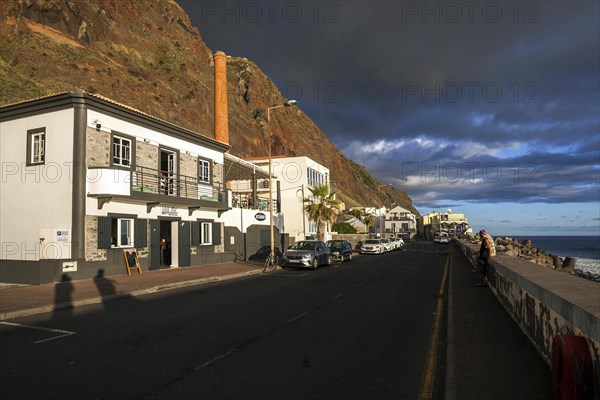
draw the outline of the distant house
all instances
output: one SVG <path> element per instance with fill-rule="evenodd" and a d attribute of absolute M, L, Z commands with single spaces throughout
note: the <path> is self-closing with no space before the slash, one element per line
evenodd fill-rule
<path fill-rule="evenodd" d="M 401 237 L 407 239 L 413 238 L 417 232 L 416 216 L 410 211 L 399 206 L 397 206 L 389 210 L 385 210 L 385 214 L 381 214 L 382 218 L 375 217 L 375 231 L 379 232 L 383 231 L 387 236 Z"/>
<path fill-rule="evenodd" d="M 361 219 L 354 217 L 353 217 L 346 221 L 345 221 L 356 229 L 357 233 L 367 233 L 367 226 Z"/>
<path fill-rule="evenodd" d="M 307 215 L 304 211 L 304 198 L 309 198 L 311 194 L 309 189 L 319 185 L 325 185 L 330 186 L 330 173 L 328 168 L 305 156 L 289 157 L 278 156 L 272 158 L 272 173 L 277 176 L 277 186 L 272 188 L 275 197 L 280 194 L 281 201 L 277 204 L 285 218 L 282 222 L 282 231 L 289 235 L 291 241 L 296 241 L 316 236 L 316 224 L 308 219 Z M 265 157 L 258 158 L 246 159 L 268 171 L 269 160 Z M 259 183 L 259 188 L 267 194 L 269 190 L 268 182 Z M 331 230 L 330 223 L 326 227 L 325 238 L 328 239 L 328 234 Z"/>
<path fill-rule="evenodd" d="M 419 222 L 419 234 L 428 239 L 432 239 L 443 232 L 451 236 L 455 234 L 459 235 L 468 232 L 470 228 L 467 218 L 465 217 L 463 213 L 453 213 L 450 208 L 443 213 L 435 211 L 427 214 L 420 217 Z"/>

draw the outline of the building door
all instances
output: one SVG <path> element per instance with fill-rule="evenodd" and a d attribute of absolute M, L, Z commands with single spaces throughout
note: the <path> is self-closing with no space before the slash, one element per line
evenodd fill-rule
<path fill-rule="evenodd" d="M 160 168 L 161 178 L 163 181 L 162 185 L 161 190 L 164 194 L 171 195 L 177 195 L 177 153 L 165 149 L 161 149 L 160 154 Z"/>
<path fill-rule="evenodd" d="M 159 220 L 160 224 L 160 263 L 161 267 L 165 268 L 169 268 L 172 264 L 172 226 L 172 221 L 168 220 Z"/>
<path fill-rule="evenodd" d="M 156 269 L 160 269 L 161 254 L 160 245 L 160 221 L 156 220 L 150 220 L 150 228 L 151 232 L 150 239 L 150 264 L 149 269 L 152 270 Z"/>
<path fill-rule="evenodd" d="M 260 233 L 260 243 L 261 247 L 266 246 L 270 246 L 270 230 L 261 230 Z"/>
<path fill-rule="evenodd" d="M 191 266 L 191 250 L 190 246 L 191 242 L 190 227 L 190 222 L 179 222 L 179 236 L 178 234 L 179 242 L 179 252 L 178 256 L 179 260 L 179 266 Z"/>

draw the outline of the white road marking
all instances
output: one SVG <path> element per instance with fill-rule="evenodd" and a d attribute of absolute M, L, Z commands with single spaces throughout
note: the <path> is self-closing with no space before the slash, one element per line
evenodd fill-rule
<path fill-rule="evenodd" d="M 234 348 L 220 355 L 219 355 L 208 361 L 195 367 L 194 370 L 195 371 L 205 368 L 221 360 L 237 351 L 238 350 Z"/>
<path fill-rule="evenodd" d="M 46 328 L 22 324 L 13 323 L 2 321 L 0 321 L 0 324 L 7 325 L 11 326 L 37 330 L 48 332 L 56 333 L 60 333 L 63 335 L 56 336 L 51 338 L 39 340 L 34 342 L 34 344 L 37 344 L 69 336 L 76 334 L 77 332 L 68 331 L 57 329 L 50 328 Z"/>
<path fill-rule="evenodd" d="M 359 283 L 357 286 L 356 284 L 356 288 L 358 288 L 363 286 L 367 283 L 366 282 L 363 282 Z"/>
<path fill-rule="evenodd" d="M 340 293 L 338 294 L 333 297 L 332 296 L 332 300 L 335 300 L 343 296 L 344 294 L 345 293 Z"/>
<path fill-rule="evenodd" d="M 285 322 L 287 323 L 291 323 L 299 319 L 304 317 L 304 316 L 308 315 L 308 312 L 304 312 L 292 318 Z"/>

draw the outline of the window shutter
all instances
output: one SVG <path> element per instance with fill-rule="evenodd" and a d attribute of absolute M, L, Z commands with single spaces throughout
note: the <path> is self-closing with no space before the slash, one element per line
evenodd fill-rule
<path fill-rule="evenodd" d="M 212 244 L 215 245 L 221 245 L 221 223 L 214 223 L 213 221 L 212 226 Z"/>
<path fill-rule="evenodd" d="M 98 217 L 98 249 L 107 249 L 111 248 L 111 218 L 107 217 Z"/>
<path fill-rule="evenodd" d="M 134 238 L 134 246 L 137 248 L 147 247 L 147 219 L 135 219 Z"/>
<path fill-rule="evenodd" d="M 200 245 L 200 222 L 196 221 L 195 221 L 191 223 L 191 228 L 192 234 L 191 232 L 192 237 L 191 238 L 191 244 L 192 246 L 196 246 Z"/>

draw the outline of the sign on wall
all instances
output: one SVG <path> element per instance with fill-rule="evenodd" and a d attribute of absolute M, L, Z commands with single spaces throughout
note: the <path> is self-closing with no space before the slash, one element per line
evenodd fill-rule
<path fill-rule="evenodd" d="M 264 221 L 266 219 L 266 215 L 263 213 L 260 212 L 256 213 L 254 217 L 255 217 L 256 220 L 260 221 Z"/>

